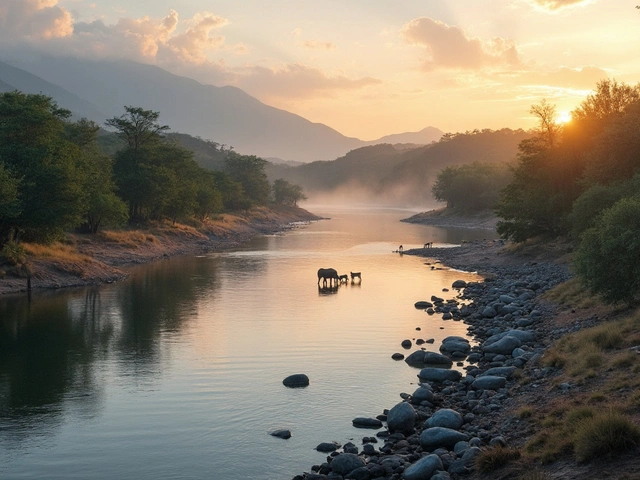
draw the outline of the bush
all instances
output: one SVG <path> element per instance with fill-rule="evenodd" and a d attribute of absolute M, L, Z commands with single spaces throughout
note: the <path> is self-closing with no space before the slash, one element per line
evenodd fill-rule
<path fill-rule="evenodd" d="M 506 465 L 512 461 L 519 459 L 521 455 L 520 451 L 514 448 L 509 448 L 501 446 L 497 446 L 484 449 L 475 459 L 475 467 L 479 472 L 486 473 L 493 471 Z"/>
<path fill-rule="evenodd" d="M 634 447 L 640 443 L 640 428 L 624 415 L 612 411 L 590 418 L 585 418 L 577 428 L 575 436 L 575 452 L 578 462 L 586 462 L 599 456 L 612 456 Z"/>
<path fill-rule="evenodd" d="M 601 294 L 604 300 L 609 303 L 623 302 L 630 303 L 637 299 L 640 292 L 640 264 L 637 257 L 640 246 L 640 200 L 633 198 L 622 199 L 612 207 L 606 210 L 597 219 L 595 225 L 584 233 L 575 255 L 574 264 L 577 272 L 584 284 L 595 293 Z"/>
<path fill-rule="evenodd" d="M 11 241 L 11 242 L 6 243 L 0 252 L 0 256 L 7 262 L 12 265 L 20 265 L 26 263 L 26 254 L 25 250 L 23 246 L 17 243 Z"/>

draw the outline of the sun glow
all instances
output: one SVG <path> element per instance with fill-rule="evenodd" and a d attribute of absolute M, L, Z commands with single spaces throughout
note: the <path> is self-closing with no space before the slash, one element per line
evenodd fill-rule
<path fill-rule="evenodd" d="M 571 113 L 567 111 L 560 111 L 555 121 L 558 124 L 565 124 L 571 121 Z"/>

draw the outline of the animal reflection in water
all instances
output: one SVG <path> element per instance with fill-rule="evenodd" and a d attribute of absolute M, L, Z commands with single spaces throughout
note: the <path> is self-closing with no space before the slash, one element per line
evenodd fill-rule
<path fill-rule="evenodd" d="M 351 277 L 351 281 L 353 284 L 356 278 L 357 278 L 359 283 L 361 283 L 361 272 L 350 272 Z"/>
<path fill-rule="evenodd" d="M 318 285 L 322 279 L 323 286 L 327 286 L 327 278 L 329 281 L 328 286 L 334 285 L 334 280 L 336 287 L 340 282 L 339 275 L 335 269 L 331 268 L 320 268 L 317 273 L 318 277 Z"/>

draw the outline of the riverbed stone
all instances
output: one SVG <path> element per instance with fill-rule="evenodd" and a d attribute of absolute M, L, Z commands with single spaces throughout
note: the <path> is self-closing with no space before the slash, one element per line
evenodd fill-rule
<path fill-rule="evenodd" d="M 504 367 L 497 367 L 491 368 L 484 372 L 478 375 L 478 377 L 493 376 L 499 376 L 509 378 L 519 369 L 513 366 L 506 366 Z"/>
<path fill-rule="evenodd" d="M 394 360 L 398 360 L 396 361 L 402 360 L 406 357 L 401 353 L 395 352 L 397 353 L 392 354 L 392 357 L 390 357 Z"/>
<path fill-rule="evenodd" d="M 283 380 L 283 384 L 290 388 L 298 388 L 305 387 L 309 385 L 309 377 L 305 374 L 295 374 L 287 377 Z"/>
<path fill-rule="evenodd" d="M 405 402 L 401 402 L 390 409 L 387 415 L 387 424 L 388 428 L 391 433 L 400 432 L 408 435 L 409 434 L 413 433 L 416 417 L 417 415 L 415 410 L 410 403 Z"/>
<path fill-rule="evenodd" d="M 336 474 L 340 475 L 345 476 L 357 469 L 365 466 L 365 462 L 362 458 L 355 454 L 347 453 L 342 453 L 333 458 L 330 464 L 331 468 Z"/>
<path fill-rule="evenodd" d="M 451 381 L 458 381 L 462 378 L 462 374 L 459 371 L 440 368 L 426 367 L 421 369 L 418 376 L 421 380 L 428 381 L 438 382 Z"/>
<path fill-rule="evenodd" d="M 342 446 L 340 444 L 336 442 L 323 442 L 318 445 L 317 445 L 315 449 L 320 452 L 331 452 L 335 451 Z"/>
<path fill-rule="evenodd" d="M 280 429 L 269 432 L 269 434 L 272 436 L 284 439 L 288 439 L 291 438 L 291 431 L 287 429 Z"/>
<path fill-rule="evenodd" d="M 505 386 L 506 382 L 506 378 L 501 376 L 486 376 L 482 377 L 478 377 L 472 384 L 471 387 L 477 390 L 497 390 Z"/>
<path fill-rule="evenodd" d="M 425 451 L 431 451 L 441 447 L 449 448 L 453 448 L 457 442 L 470 440 L 467 434 L 452 429 L 441 427 L 432 427 L 424 430 L 423 431 L 420 436 L 420 444 Z"/>
<path fill-rule="evenodd" d="M 459 279 L 452 283 L 452 288 L 460 289 L 462 288 L 466 288 L 467 286 L 467 282 L 463 280 Z"/>
<path fill-rule="evenodd" d="M 401 342 L 401 346 L 406 349 L 410 349 L 412 347 L 412 343 L 411 340 L 407 339 L 406 339 Z"/>
<path fill-rule="evenodd" d="M 464 422 L 462 415 L 453 409 L 444 408 L 435 412 L 424 424 L 425 428 L 436 427 L 442 427 L 457 430 L 461 428 Z"/>
<path fill-rule="evenodd" d="M 359 428 L 368 428 L 377 429 L 382 427 L 382 422 L 376 418 L 362 417 L 358 417 L 352 420 L 353 426 Z"/>
<path fill-rule="evenodd" d="M 425 309 L 433 306 L 433 304 L 431 302 L 427 301 L 419 301 L 415 303 L 414 306 L 417 309 Z"/>
<path fill-rule="evenodd" d="M 482 346 L 482 350 L 486 353 L 494 353 L 499 354 L 510 355 L 512 351 L 516 348 L 520 347 L 522 343 L 516 336 L 507 335 L 489 344 L 489 340 L 485 341 Z"/>
<path fill-rule="evenodd" d="M 411 402 L 418 405 L 425 401 L 433 403 L 435 396 L 431 388 L 427 386 L 421 386 L 415 390 L 411 397 Z"/>
<path fill-rule="evenodd" d="M 444 469 L 440 456 L 434 454 L 430 454 L 423 457 L 405 469 L 403 473 L 403 478 L 406 480 L 423 480 L 431 478 L 435 471 Z"/>

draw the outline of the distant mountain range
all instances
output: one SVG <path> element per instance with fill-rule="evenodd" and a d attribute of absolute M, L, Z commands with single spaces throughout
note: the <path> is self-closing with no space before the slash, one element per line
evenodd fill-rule
<path fill-rule="evenodd" d="M 194 80 L 172 74 L 158 67 L 129 61 L 97 61 L 68 57 L 41 56 L 37 58 L 10 59 L 10 63 L 0 61 L 0 91 L 20 90 L 26 93 L 43 93 L 54 98 L 61 107 L 71 110 L 76 117 L 86 117 L 100 124 L 106 119 L 124 114 L 124 105 L 136 106 L 160 112 L 160 122 L 169 125 L 173 131 L 201 137 L 233 148 L 240 153 L 304 162 L 334 159 L 356 148 L 381 143 L 429 144 L 439 139 L 443 132 L 431 126 L 417 132 L 390 135 L 374 141 L 365 141 L 345 136 L 323 124 L 311 122 L 298 115 L 266 105 L 238 88 L 204 85 Z"/>

